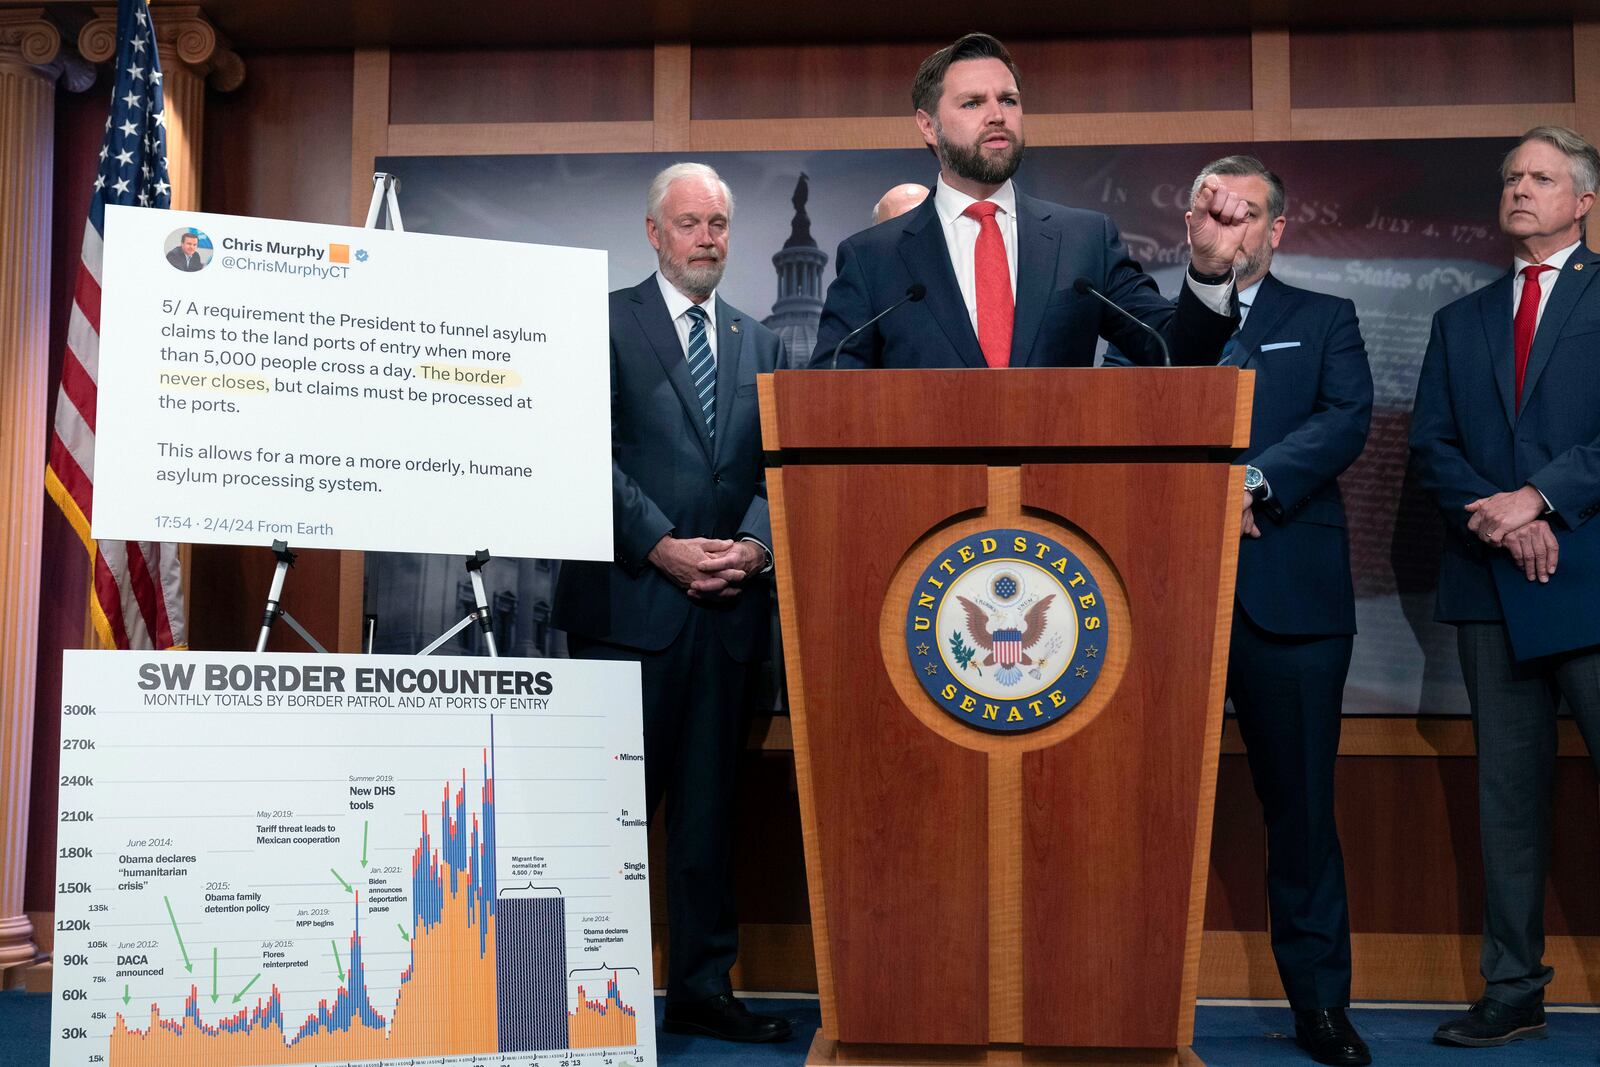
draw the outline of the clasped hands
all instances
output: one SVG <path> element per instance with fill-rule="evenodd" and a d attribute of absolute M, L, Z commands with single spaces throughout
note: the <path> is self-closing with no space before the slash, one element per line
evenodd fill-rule
<path fill-rule="evenodd" d="M 1524 570 L 1527 581 L 1547 582 L 1556 570 L 1559 548 L 1549 523 L 1541 517 L 1547 509 L 1547 503 L 1540 491 L 1529 484 L 1517 490 L 1497 494 L 1469 502 L 1464 508 L 1470 515 L 1467 528 L 1488 545 L 1506 549 Z"/>
<path fill-rule="evenodd" d="M 701 538 L 678 539 L 665 534 L 650 551 L 647 559 L 693 599 L 726 599 L 737 597 L 742 590 L 741 583 L 763 566 L 765 554 L 761 546 L 751 541 Z"/>

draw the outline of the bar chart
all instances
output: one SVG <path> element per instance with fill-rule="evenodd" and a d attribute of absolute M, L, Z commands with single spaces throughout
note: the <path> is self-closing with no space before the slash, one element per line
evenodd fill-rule
<path fill-rule="evenodd" d="M 637 1004 L 649 1011 L 649 924 L 636 674 L 610 675 L 611 664 L 502 660 L 385 674 L 387 657 L 264 657 L 282 668 L 313 660 L 316 671 L 238 671 L 225 655 L 166 656 L 152 673 L 138 654 L 85 653 L 69 666 L 63 783 L 57 921 L 63 979 L 55 1010 L 52 1063 L 141 1067 L 220 1067 L 408 1061 L 514 1064 L 560 1063 L 654 1063 L 653 1026 L 637 1026 Z"/>

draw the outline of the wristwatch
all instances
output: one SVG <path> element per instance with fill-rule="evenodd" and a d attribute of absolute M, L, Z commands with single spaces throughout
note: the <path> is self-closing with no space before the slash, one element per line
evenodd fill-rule
<path fill-rule="evenodd" d="M 1268 495 L 1268 487 L 1264 476 L 1260 469 L 1252 465 L 1248 465 L 1245 472 L 1244 487 L 1256 502 L 1260 503 L 1266 500 Z"/>

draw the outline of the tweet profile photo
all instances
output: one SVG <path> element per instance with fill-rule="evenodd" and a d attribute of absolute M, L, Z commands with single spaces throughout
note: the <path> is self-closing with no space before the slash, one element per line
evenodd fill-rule
<path fill-rule="evenodd" d="M 214 254 L 214 247 L 210 238 L 203 232 L 191 227 L 183 227 L 168 234 L 164 242 L 165 258 L 174 269 L 187 273 L 200 271 L 209 264 Z"/>

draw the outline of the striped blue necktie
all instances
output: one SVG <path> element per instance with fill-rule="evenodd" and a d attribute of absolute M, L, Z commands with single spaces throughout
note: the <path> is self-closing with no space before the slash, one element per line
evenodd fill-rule
<path fill-rule="evenodd" d="M 706 326 L 708 317 L 704 307 L 693 305 L 686 311 L 691 321 L 687 352 L 689 370 L 708 431 L 708 437 L 714 438 L 715 426 L 715 404 L 716 362 L 710 346 Z"/>
<path fill-rule="evenodd" d="M 1223 348 L 1218 366 L 1236 365 L 1243 352 L 1243 347 L 1238 338 L 1249 311 L 1250 305 L 1241 301 L 1239 305 L 1241 312 L 1240 326 L 1229 339 Z"/>

